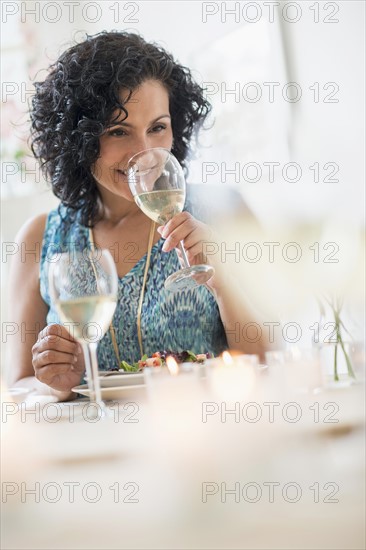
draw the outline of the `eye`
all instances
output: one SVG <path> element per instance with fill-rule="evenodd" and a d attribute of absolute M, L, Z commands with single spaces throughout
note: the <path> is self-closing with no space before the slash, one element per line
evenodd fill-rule
<path fill-rule="evenodd" d="M 114 137 L 118 137 L 127 135 L 127 134 L 121 127 L 117 127 L 119 128 L 115 128 L 107 131 L 108 136 Z"/>
<path fill-rule="evenodd" d="M 158 133 L 166 129 L 166 126 L 163 124 L 158 124 L 154 126 L 153 126 L 151 130 L 151 132 Z"/>

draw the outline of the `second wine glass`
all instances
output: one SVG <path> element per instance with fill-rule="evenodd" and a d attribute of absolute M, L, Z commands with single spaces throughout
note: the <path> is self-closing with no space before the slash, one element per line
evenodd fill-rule
<path fill-rule="evenodd" d="M 100 249 L 88 250 L 79 251 L 72 251 L 55 256 L 51 262 L 49 272 L 49 286 L 50 294 L 61 321 L 70 334 L 81 344 L 83 350 L 89 390 L 90 402 L 96 404 L 96 416 L 108 416 L 107 410 L 102 399 L 98 373 L 97 350 L 97 344 L 107 331 L 110 324 L 116 307 L 118 284 L 118 277 L 114 261 L 109 251 Z"/>
<path fill-rule="evenodd" d="M 139 152 L 128 161 L 127 173 L 129 186 L 136 203 L 146 215 L 157 223 L 163 225 L 183 210 L 186 196 L 186 184 L 182 168 L 177 160 L 168 149 L 161 148 L 152 148 Z M 173 292 L 194 288 L 204 284 L 214 275 L 214 267 L 204 264 L 190 266 L 182 240 L 179 245 L 185 267 L 169 276 L 165 282 L 165 287 L 168 291 Z"/>

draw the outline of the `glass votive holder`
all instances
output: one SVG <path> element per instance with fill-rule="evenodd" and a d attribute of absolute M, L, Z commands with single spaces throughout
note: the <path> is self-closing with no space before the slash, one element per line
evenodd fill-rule
<path fill-rule="evenodd" d="M 193 363 L 186 363 L 177 365 L 172 371 L 167 366 L 153 367 L 144 367 L 144 379 L 146 387 L 148 399 L 156 404 L 157 402 L 162 403 L 173 402 L 176 404 L 186 402 L 192 397 L 193 393 L 198 390 L 204 379 L 204 371 L 203 366 Z"/>
<path fill-rule="evenodd" d="M 227 401 L 245 401 L 255 393 L 257 385 L 259 358 L 255 355 L 248 355 L 244 354 L 236 355 L 224 352 L 223 356 L 213 359 L 208 360 L 206 368 L 209 391 L 217 397 Z"/>
<path fill-rule="evenodd" d="M 269 371 L 269 379 L 274 388 L 280 392 L 295 393 L 316 393 L 322 390 L 324 383 L 318 350 L 315 348 L 302 349 L 294 346 L 285 350 L 266 352 L 266 361 Z"/>
<path fill-rule="evenodd" d="M 287 391 L 285 372 L 285 366 L 286 356 L 283 350 L 279 350 L 275 351 L 270 351 L 265 353 L 265 361 L 267 368 L 265 380 L 267 385 L 266 389 L 268 394 L 268 399 L 282 399 Z"/>

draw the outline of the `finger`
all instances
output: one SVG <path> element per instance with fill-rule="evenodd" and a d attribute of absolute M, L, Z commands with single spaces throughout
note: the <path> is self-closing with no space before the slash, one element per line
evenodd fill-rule
<path fill-rule="evenodd" d="M 206 257 L 205 253 L 204 252 L 203 242 L 201 241 L 197 242 L 192 246 L 187 245 L 185 240 L 184 244 L 186 252 L 189 258 L 194 259 L 192 258 L 198 257 L 202 258 Z"/>
<path fill-rule="evenodd" d="M 75 365 L 78 359 L 76 355 L 52 350 L 47 350 L 42 352 L 35 355 L 32 362 L 35 368 L 41 368 L 47 365 L 64 364 Z"/>
<path fill-rule="evenodd" d="M 34 345 L 32 351 L 34 352 L 43 351 L 46 349 L 52 349 L 59 350 L 71 353 L 81 353 L 81 347 L 77 342 L 62 325 L 56 324 L 52 324 L 45 327 L 39 334 L 37 341 Z"/>
<path fill-rule="evenodd" d="M 175 229 L 170 233 L 165 242 L 162 249 L 164 252 L 168 252 L 174 248 L 178 246 L 180 241 L 184 242 L 195 229 L 190 220 L 188 220 L 181 224 Z"/>
<path fill-rule="evenodd" d="M 57 339 L 53 336 L 47 336 L 40 340 L 35 343 L 32 349 L 32 354 L 38 354 L 50 350 L 62 352 L 77 356 L 81 354 L 81 347 L 77 342 L 73 342 L 62 338 L 57 337 Z"/>
<path fill-rule="evenodd" d="M 195 220 L 192 215 L 187 212 L 181 212 L 173 217 L 173 218 L 166 223 L 162 230 L 161 234 L 164 239 L 167 239 L 168 237 L 171 233 L 173 231 L 183 223 L 184 223 L 190 220 L 195 222 Z"/>
<path fill-rule="evenodd" d="M 50 324 L 45 327 L 39 334 L 39 339 L 43 339 L 47 337 L 52 341 L 53 340 L 57 341 L 58 338 L 60 338 L 71 341 L 71 342 L 75 342 L 75 340 L 66 329 L 65 327 L 59 324 Z"/>
<path fill-rule="evenodd" d="M 201 255 L 197 255 L 189 253 L 187 253 L 187 258 L 190 265 L 197 265 L 206 262 L 201 261 Z"/>
<path fill-rule="evenodd" d="M 196 253 L 202 253 L 204 249 L 206 249 L 208 243 L 211 244 L 208 240 L 209 234 L 197 228 L 196 228 L 184 238 L 184 246 L 187 251 L 194 249 Z"/>

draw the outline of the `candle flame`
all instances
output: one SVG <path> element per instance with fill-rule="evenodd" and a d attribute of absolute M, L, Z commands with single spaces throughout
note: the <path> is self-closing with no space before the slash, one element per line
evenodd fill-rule
<path fill-rule="evenodd" d="M 169 356 L 166 359 L 167 366 L 171 375 L 173 376 L 177 376 L 179 371 L 179 368 L 177 363 L 173 357 Z"/>
<path fill-rule="evenodd" d="M 229 365 L 233 365 L 234 362 L 232 357 L 230 353 L 228 351 L 224 351 L 222 355 L 222 357 L 224 364 L 228 366 Z"/>

